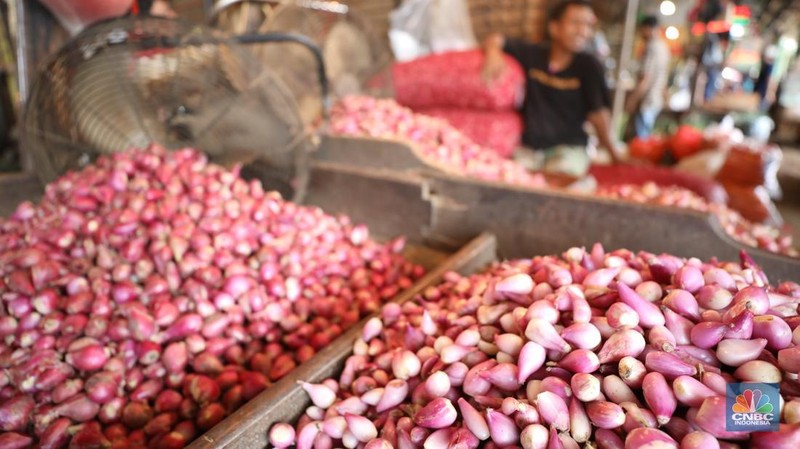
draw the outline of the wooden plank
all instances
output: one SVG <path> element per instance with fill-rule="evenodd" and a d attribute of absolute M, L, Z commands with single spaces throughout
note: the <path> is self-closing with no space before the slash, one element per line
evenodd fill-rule
<path fill-rule="evenodd" d="M 397 140 L 355 137 L 324 136 L 320 148 L 313 153 L 313 160 L 323 162 L 329 162 L 364 168 L 387 169 L 395 172 L 399 172 L 431 168 L 419 158 L 413 148 L 409 145 Z"/>
<path fill-rule="evenodd" d="M 297 381 L 319 382 L 340 372 L 346 360 L 352 353 L 352 345 L 361 334 L 361 330 L 368 317 L 321 351 L 309 361 L 295 369 L 291 373 L 192 443 L 188 449 L 226 448 L 231 449 L 251 449 L 268 447 L 267 431 L 274 423 L 296 421 L 310 403 L 306 393 L 297 385 Z M 473 240 L 436 269 L 432 271 L 410 289 L 396 298 L 395 302 L 402 303 L 411 299 L 429 286 L 440 282 L 444 274 L 449 271 L 456 271 L 462 274 L 471 274 L 495 260 L 495 238 L 488 234 L 482 234 Z"/>
<path fill-rule="evenodd" d="M 425 243 L 423 232 L 431 218 L 430 204 L 422 199 L 422 182 L 419 178 L 385 170 L 368 169 L 331 163 L 314 162 L 312 166 L 311 180 L 304 204 L 318 206 L 332 214 L 344 214 L 350 217 L 353 221 L 366 224 L 374 234 L 389 237 L 404 235 L 410 242 Z"/>
<path fill-rule="evenodd" d="M 530 254 L 543 254 L 563 251 L 570 246 L 590 245 L 599 241 L 611 248 L 622 247 L 675 254 L 689 257 L 738 259 L 739 250 L 746 250 L 763 263 L 767 272 L 781 279 L 795 279 L 800 271 L 800 260 L 773 254 L 740 244 L 725 234 L 714 216 L 683 209 L 653 206 L 573 194 L 554 190 L 537 190 L 455 176 L 423 162 L 409 145 L 397 141 L 355 138 L 333 138 L 324 145 L 320 158 L 340 167 L 351 166 L 356 170 L 351 174 L 376 172 L 393 179 L 424 180 L 427 190 L 420 195 L 429 202 L 430 226 L 418 237 L 415 232 L 420 215 L 408 214 L 415 219 L 412 228 L 402 228 L 427 244 L 436 247 L 456 247 L 484 230 L 492 232 L 498 236 L 503 257 L 525 257 Z M 376 179 L 373 190 L 385 190 L 387 197 L 399 194 Z M 319 202 L 325 204 L 334 201 L 335 193 L 329 192 L 329 197 Z M 359 215 L 368 219 L 376 214 L 360 210 Z M 413 187 L 402 194 L 407 198 L 414 198 Z M 408 206 L 396 197 L 392 204 Z M 520 238 L 526 243 L 516 246 Z M 506 254 L 505 249 L 518 251 Z M 373 202 L 379 208 L 380 200 Z"/>
<path fill-rule="evenodd" d="M 438 173 L 431 173 L 428 178 L 426 198 L 432 202 L 432 225 L 426 232 L 426 240 L 444 245 L 457 245 L 479 232 L 490 232 L 498 236 L 498 251 L 502 258 L 528 257 L 532 255 L 559 253 L 573 246 L 590 246 L 599 241 L 608 249 L 624 248 L 660 253 L 664 252 L 684 257 L 696 257 L 706 260 L 716 257 L 722 260 L 738 260 L 740 251 L 745 250 L 766 270 L 772 281 L 795 280 L 800 272 L 800 260 L 773 254 L 735 242 L 723 231 L 715 217 L 686 210 L 594 198 L 564 192 L 529 189 L 451 177 Z"/>

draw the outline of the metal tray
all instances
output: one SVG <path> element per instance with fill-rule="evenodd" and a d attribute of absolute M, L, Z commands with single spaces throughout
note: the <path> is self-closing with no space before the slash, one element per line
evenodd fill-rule
<path fill-rule="evenodd" d="M 404 255 L 410 261 L 424 266 L 429 273 L 407 290 L 393 300 L 400 303 L 408 300 L 428 286 L 439 282 L 444 273 L 451 271 L 470 273 L 482 267 L 495 259 L 496 249 L 496 238 L 486 233 L 470 239 L 464 247 L 453 253 L 451 245 L 444 249 L 426 246 L 421 240 L 421 229 L 430 216 L 420 196 L 420 185 L 405 179 L 364 178 L 322 169 L 315 179 L 318 192 L 315 202 L 310 204 L 321 207 L 330 213 L 345 214 L 351 210 L 360 213 L 352 220 L 367 224 L 375 240 L 382 241 L 382 237 L 401 235 L 403 230 L 414 230 L 413 235 L 409 236 Z M 283 380 L 244 406 L 194 443 L 191 447 L 218 447 L 218 442 L 240 435 L 249 428 L 253 435 L 247 434 L 246 438 L 257 438 L 257 428 L 262 408 L 272 402 L 274 397 L 283 397 L 287 388 L 295 386 L 296 379 L 311 378 L 305 373 L 334 368 L 338 360 L 345 360 L 341 355 L 351 347 L 364 322 L 352 328 L 306 363 L 299 366 Z M 11 213 L 20 201 L 38 199 L 42 193 L 42 187 L 34 177 L 22 175 L 0 176 L 0 211 L 4 215 Z M 349 186 L 357 191 L 377 192 L 382 196 L 371 201 L 364 198 L 348 196 L 329 188 L 339 183 Z M 408 201 L 405 196 L 412 191 L 418 201 Z M 360 208 L 348 208 L 347 204 L 360 204 Z M 385 190 L 394 192 L 395 196 L 383 194 Z M 239 447 L 253 447 L 250 443 Z M 265 433 L 263 447 L 267 443 Z M 332 208 L 325 206 L 328 201 Z M 376 184 L 384 187 L 376 189 Z"/>
<path fill-rule="evenodd" d="M 574 194 L 563 190 L 539 189 L 478 180 L 446 173 L 422 162 L 411 147 L 400 142 L 369 138 L 328 136 L 315 159 L 312 178 L 323 177 L 328 188 L 323 203 L 346 209 L 349 216 L 366 217 L 375 209 L 362 209 L 362 204 L 377 208 L 381 198 L 391 198 L 392 210 L 403 211 L 404 234 L 415 235 L 420 222 L 424 223 L 418 239 L 433 247 L 456 247 L 481 232 L 488 231 L 498 236 L 499 253 L 504 257 L 557 253 L 573 246 L 588 246 L 600 241 L 607 248 L 623 248 L 707 259 L 738 260 L 740 250 L 745 250 L 770 274 L 772 282 L 800 278 L 800 260 L 772 253 L 739 243 L 726 234 L 715 216 L 684 209 L 643 204 Z M 320 185 L 311 188 L 312 198 L 320 195 Z M 418 197 L 414 186 L 424 189 Z"/>
<path fill-rule="evenodd" d="M 714 216 L 686 210 L 589 197 L 565 192 L 519 188 L 502 184 L 480 182 L 439 174 L 428 174 L 426 178 L 426 197 L 432 204 L 432 220 L 425 237 L 433 245 L 457 245 L 479 232 L 490 232 L 498 236 L 498 251 L 502 258 L 524 257 L 534 254 L 548 254 L 559 253 L 573 246 L 590 246 L 599 241 L 608 249 L 626 248 L 634 251 L 643 250 L 655 253 L 665 252 L 678 256 L 737 261 L 741 250 L 745 250 L 763 267 L 773 283 L 800 279 L 800 260 L 772 253 L 736 242 L 726 234 Z"/>
<path fill-rule="evenodd" d="M 401 173 L 385 169 L 364 168 L 348 165 L 314 161 L 311 165 L 309 185 L 303 203 L 319 207 L 331 214 L 343 214 L 349 216 L 354 222 L 365 223 L 376 235 L 404 235 L 412 242 L 425 242 L 423 230 L 430 222 L 432 216 L 431 205 L 422 196 L 423 178 L 409 173 Z M 480 232 L 469 237 L 477 236 Z"/>
<path fill-rule="evenodd" d="M 189 445 L 188 449 L 217 448 L 232 448 L 250 449 L 267 447 L 268 443 L 267 432 L 273 423 L 286 421 L 292 422 L 298 419 L 310 402 L 306 394 L 296 383 L 300 380 L 318 382 L 333 375 L 341 370 L 345 361 L 352 351 L 352 345 L 359 336 L 367 317 L 317 354 L 312 359 L 296 368 L 288 375 L 239 409 L 216 426 Z M 393 300 L 401 303 L 409 300 L 429 286 L 438 283 L 446 272 L 455 271 L 464 274 L 473 273 L 490 263 L 496 260 L 496 240 L 491 234 L 481 234 L 414 285 Z"/>
<path fill-rule="evenodd" d="M 408 171 L 419 170 L 434 167 L 421 159 L 411 145 L 397 140 L 383 139 L 367 137 L 323 135 L 319 148 L 313 153 L 313 159 L 322 162 L 344 163 L 362 168 L 385 169 L 396 171 Z"/>

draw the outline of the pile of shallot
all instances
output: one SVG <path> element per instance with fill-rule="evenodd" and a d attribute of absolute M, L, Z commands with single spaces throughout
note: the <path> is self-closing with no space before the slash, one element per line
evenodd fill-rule
<path fill-rule="evenodd" d="M 332 134 L 364 136 L 386 139 L 392 139 L 413 143 L 426 162 L 446 172 L 470 176 L 483 180 L 539 187 L 547 186 L 544 177 L 527 171 L 522 165 L 502 157 L 490 149 L 478 145 L 444 120 L 418 114 L 390 99 L 381 99 L 370 97 L 353 96 L 344 98 L 331 109 L 330 128 Z"/>
<path fill-rule="evenodd" d="M 295 205 L 221 167 L 208 163 L 202 155 L 189 149 L 170 153 L 156 147 L 148 151 L 121 153 L 99 159 L 97 163 L 48 185 L 41 204 L 22 203 L 8 220 L 0 220 L 0 447 L 4 449 L 78 447 L 181 448 L 294 368 L 422 275 L 422 268 L 409 263 L 400 254 L 404 245 L 402 238 L 383 245 L 370 240 L 367 228 L 312 208 Z"/>
<path fill-rule="evenodd" d="M 717 217 L 724 230 L 733 238 L 743 244 L 764 249 L 768 251 L 794 257 L 800 256 L 800 252 L 793 246 L 793 238 L 790 234 L 772 226 L 755 223 L 748 221 L 737 212 L 723 204 L 711 203 L 690 190 L 676 186 L 668 187 L 660 187 L 653 183 L 647 183 L 641 186 L 633 185 L 617 185 L 599 188 L 597 194 L 601 196 L 629 201 L 695 210 L 700 212 L 711 213 Z"/>
<path fill-rule="evenodd" d="M 446 448 L 605 449 L 671 448 L 692 449 L 738 448 L 771 449 L 800 447 L 800 315 L 800 285 L 790 282 L 771 286 L 764 272 L 743 252 L 741 263 L 710 262 L 622 250 L 607 252 L 598 244 L 589 251 L 574 247 L 559 257 L 549 256 L 496 264 L 481 274 L 465 277 L 450 272 L 442 283 L 403 305 L 389 304 L 367 322 L 338 378 L 303 385 L 313 403 L 295 425 L 277 423 L 266 432 L 274 448 L 318 449 L 336 447 L 376 449 Z M 751 433 L 726 430 L 726 384 L 732 382 L 780 383 L 781 404 L 774 404 L 780 431 Z"/>

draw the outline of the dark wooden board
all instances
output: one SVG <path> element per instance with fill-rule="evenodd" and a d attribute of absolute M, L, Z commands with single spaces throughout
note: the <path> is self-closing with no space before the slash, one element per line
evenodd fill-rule
<path fill-rule="evenodd" d="M 411 175 L 406 175 L 384 169 L 365 168 L 325 162 L 312 162 L 310 181 L 304 204 L 318 206 L 332 214 L 345 214 L 355 222 L 365 223 L 375 234 L 389 237 L 403 235 L 411 242 L 423 242 L 422 232 L 431 219 L 431 205 L 422 198 L 422 179 Z"/>
<path fill-rule="evenodd" d="M 740 244 L 725 234 L 715 217 L 686 210 L 616 201 L 560 192 L 511 187 L 507 185 L 484 183 L 433 173 L 427 176 L 428 198 L 432 205 L 433 217 L 425 236 L 429 241 L 456 246 L 478 232 L 490 232 L 498 236 L 499 256 L 510 258 L 544 254 L 559 253 L 573 246 L 589 246 L 600 241 L 606 249 L 624 248 L 659 253 L 664 252 L 684 257 L 695 257 L 706 260 L 716 257 L 722 260 L 738 260 L 740 251 L 744 249 L 765 269 L 773 282 L 800 279 L 800 260 L 778 255 Z"/>
<path fill-rule="evenodd" d="M 310 360 L 300 366 L 260 395 L 245 405 L 190 445 L 188 449 L 208 449 L 213 448 L 246 449 L 264 448 L 268 446 L 267 431 L 275 422 L 295 422 L 310 403 L 305 391 L 296 383 L 301 380 L 316 383 L 341 371 L 345 361 L 352 352 L 352 345 L 361 334 L 361 330 L 368 317 L 321 351 Z M 488 234 L 482 234 L 473 240 L 418 282 L 411 288 L 395 298 L 396 302 L 401 303 L 409 300 L 429 286 L 438 283 L 447 271 L 456 271 L 463 274 L 471 274 L 495 260 L 495 238 Z"/>

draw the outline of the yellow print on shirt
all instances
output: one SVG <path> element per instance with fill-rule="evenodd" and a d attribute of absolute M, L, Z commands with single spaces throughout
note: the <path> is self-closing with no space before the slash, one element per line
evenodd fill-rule
<path fill-rule="evenodd" d="M 548 74 L 538 69 L 531 69 L 529 72 L 529 76 L 543 84 L 550 87 L 561 90 L 575 90 L 580 89 L 581 83 L 579 78 L 562 78 Z"/>

